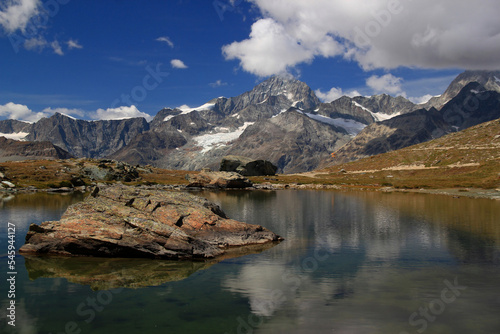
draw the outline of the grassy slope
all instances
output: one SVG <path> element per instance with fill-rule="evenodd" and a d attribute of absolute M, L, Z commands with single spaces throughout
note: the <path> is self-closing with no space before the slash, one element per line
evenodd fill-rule
<path fill-rule="evenodd" d="M 439 139 L 349 163 L 333 166 L 311 173 L 305 173 L 278 177 L 279 182 L 318 183 L 375 187 L 382 186 L 393 186 L 397 188 L 459 188 L 464 187 L 489 188 L 500 188 L 500 118 L 470 128 L 460 132 L 450 134 Z M 255 180 L 264 181 L 262 177 Z"/>
<path fill-rule="evenodd" d="M 9 162 L 0 163 L 0 169 L 8 180 L 12 182 L 18 187 L 22 188 L 32 186 L 40 189 L 64 186 L 75 176 L 80 177 L 81 175 L 79 170 L 83 166 L 99 165 L 99 160 L 87 159 L 70 159 L 66 160 L 33 160 Z M 187 184 L 185 175 L 192 172 L 151 168 L 153 173 L 145 172 L 139 172 L 140 179 L 127 183 L 132 185 L 139 184 L 157 183 L 170 184 Z M 92 180 L 82 177 L 83 181 L 88 185 L 92 183 Z"/>

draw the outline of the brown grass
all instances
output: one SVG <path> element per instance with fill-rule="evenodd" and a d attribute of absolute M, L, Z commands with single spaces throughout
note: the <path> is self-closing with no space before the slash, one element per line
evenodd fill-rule
<path fill-rule="evenodd" d="M 86 159 L 70 159 L 68 160 L 32 160 L 8 162 L 0 163 L 0 167 L 6 179 L 14 183 L 17 187 L 24 188 L 31 186 L 41 189 L 51 188 L 65 186 L 75 177 L 80 177 L 89 186 L 93 181 L 87 178 L 81 176 L 80 168 L 83 164 L 88 165 L 98 165 L 100 160 Z M 151 168 L 153 172 L 151 173 L 139 171 L 140 178 L 131 182 L 125 183 L 130 185 L 145 184 L 174 184 L 178 185 L 187 184 L 186 174 L 194 172 L 174 170 L 168 170 L 156 168 Z"/>
<path fill-rule="evenodd" d="M 330 184 L 334 185 L 374 187 L 389 186 L 397 188 L 415 189 L 424 188 L 465 188 L 469 187 L 491 189 L 500 187 L 500 118 L 438 139 L 399 150 L 362 159 L 354 162 L 328 167 L 314 172 L 289 175 L 282 175 L 272 178 L 278 181 L 268 180 L 262 177 L 252 178 L 253 182 Z"/>

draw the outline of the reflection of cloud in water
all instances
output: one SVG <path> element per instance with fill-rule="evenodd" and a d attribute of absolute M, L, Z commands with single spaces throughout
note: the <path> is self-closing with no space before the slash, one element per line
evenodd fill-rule
<path fill-rule="evenodd" d="M 328 251 L 332 253 L 333 252 L 340 249 L 342 245 L 342 236 L 338 234 L 338 231 L 325 229 L 324 233 L 318 233 L 314 236 L 316 236 L 316 240 L 315 244 L 317 249 Z"/>
<path fill-rule="evenodd" d="M 253 333 L 386 333 L 415 332 L 416 328 L 408 324 L 408 317 L 431 300 L 440 297 L 444 279 L 452 280 L 458 274 L 460 283 L 468 286 L 467 297 L 457 299 L 436 322 L 442 332 L 459 333 L 488 332 L 488 324 L 497 324 L 498 299 L 491 298 L 491 293 L 497 291 L 498 271 L 494 270 L 491 275 L 476 275 L 470 267 L 456 268 L 456 259 L 470 263 L 498 262 L 498 247 L 500 236 L 497 220 L 500 206 L 487 201 L 463 201 L 447 197 L 407 194 L 309 192 L 280 193 L 268 203 L 248 204 L 244 210 L 253 210 L 254 218 L 261 220 L 287 238 L 284 242 L 266 255 L 267 262 L 257 261 L 243 264 L 237 273 L 226 277 L 222 284 L 224 288 L 248 298 L 251 311 L 254 315 L 270 317 Z M 294 266 L 299 264 L 315 249 L 329 250 L 331 256 L 319 265 L 318 270 L 310 272 Z M 460 315 L 464 314 L 473 314 L 474 321 Z M 481 290 L 473 291 L 474 286 L 480 286 Z M 473 326 L 480 326 L 481 330 L 474 330 Z"/>
<path fill-rule="evenodd" d="M 495 332 L 487 329 L 498 328 L 497 314 L 491 311 L 498 309 L 498 301 L 490 297 L 491 290 L 476 286 L 479 277 L 471 277 L 471 269 L 465 268 L 457 273 L 456 268 L 441 268 L 431 267 L 408 271 L 403 268 L 362 266 L 354 277 L 327 278 L 315 279 L 311 276 L 305 277 L 300 286 L 287 301 L 274 311 L 271 318 L 266 320 L 254 333 L 285 333 L 289 334 L 308 333 L 326 333 L 365 334 L 416 332 L 420 327 L 412 327 L 408 321 L 409 316 L 421 307 L 428 305 L 430 301 L 440 298 L 442 289 L 446 287 L 444 280 L 454 281 L 454 277 L 458 277 L 459 284 L 467 287 L 466 291 L 454 301 L 446 306 L 446 312 L 437 316 L 436 321 L 428 324 L 430 332 L 462 334 Z M 489 286 L 494 286 L 497 277 L 480 277 Z M 461 315 L 464 314 L 474 314 L 475 321 Z"/>
<path fill-rule="evenodd" d="M 293 300 L 296 291 L 300 286 L 305 278 L 304 274 L 299 272 L 292 267 L 288 267 L 284 263 L 272 261 L 259 262 L 251 263 L 244 265 L 238 274 L 229 276 L 225 278 L 222 284 L 222 287 L 234 293 L 239 293 L 249 298 L 249 302 L 252 313 L 261 316 L 272 316 L 286 301 Z"/>

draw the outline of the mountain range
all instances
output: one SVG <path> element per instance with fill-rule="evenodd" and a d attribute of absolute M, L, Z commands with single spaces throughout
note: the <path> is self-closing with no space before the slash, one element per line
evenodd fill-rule
<path fill-rule="evenodd" d="M 252 90 L 232 98 L 218 97 L 197 108 L 167 108 L 160 110 L 150 123 L 143 118 L 91 121 L 81 120 L 58 113 L 33 123 L 10 120 L 0 121 L 0 136 L 32 142 L 49 142 L 60 150 L 54 158 L 65 156 L 114 159 L 133 164 L 152 165 L 159 168 L 195 170 L 207 167 L 216 168 L 224 155 L 242 155 L 252 158 L 269 160 L 278 167 L 278 172 L 285 173 L 303 172 L 398 149 L 440 137 L 500 117 L 500 71 L 466 71 L 458 76 L 443 94 L 424 104 L 415 104 L 401 96 L 377 95 L 369 97 L 342 97 L 330 103 L 322 103 L 308 85 L 293 78 L 274 76 L 259 84 Z M 0 142 L 2 152 L 13 152 L 6 147 L 14 144 L 11 140 Z M 34 145 L 32 157 L 40 156 Z M 29 152 L 25 150 L 23 157 L 30 157 Z"/>

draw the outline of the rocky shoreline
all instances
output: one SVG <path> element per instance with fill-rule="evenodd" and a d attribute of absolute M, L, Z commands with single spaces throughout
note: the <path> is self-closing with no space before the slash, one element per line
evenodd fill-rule
<path fill-rule="evenodd" d="M 141 185 L 135 186 L 139 189 L 154 190 L 187 191 L 212 190 L 223 190 L 230 191 L 243 189 L 249 191 L 259 190 L 270 191 L 293 190 L 324 190 L 347 191 L 375 191 L 387 193 L 393 192 L 431 194 L 451 196 L 456 197 L 479 198 L 500 200 L 500 189 L 461 188 L 433 189 L 400 189 L 391 187 L 373 186 L 335 185 L 326 184 L 274 183 L 260 183 L 244 188 L 220 188 L 203 186 L 197 187 L 190 187 L 186 185 L 174 184 L 162 185 L 164 184 L 146 185 Z M 7 189 L 0 189 L 0 198 L 2 193 L 7 196 L 18 193 L 22 194 L 27 193 L 34 193 L 41 192 L 59 194 L 68 194 L 76 192 L 86 193 L 93 189 L 95 185 L 86 186 L 71 188 L 66 187 L 60 188 L 38 189 L 34 187 Z"/>
<path fill-rule="evenodd" d="M 407 168 L 403 166 L 388 169 L 370 160 L 357 169 L 352 166 L 341 166 L 334 170 L 325 170 L 296 174 L 282 174 L 247 177 L 235 172 L 213 172 L 208 169 L 197 171 L 165 170 L 148 166 L 135 166 L 112 160 L 71 159 L 67 160 L 20 161 L 0 164 L 0 197 L 20 193 L 32 193 L 36 192 L 57 193 L 88 192 L 100 182 L 111 184 L 125 184 L 142 189 L 177 190 L 181 191 L 202 189 L 213 190 L 227 189 L 268 190 L 273 191 L 290 189 L 295 190 L 311 189 L 317 190 L 355 191 L 409 192 L 447 195 L 462 197 L 499 199 L 500 189 L 494 180 L 500 180 L 500 174 L 496 175 L 492 172 L 478 175 L 477 179 L 472 180 L 470 176 L 453 179 L 453 175 L 457 173 L 465 174 L 478 173 L 473 167 L 457 167 L 452 170 L 442 170 L 438 173 L 431 167 L 427 168 Z M 493 170 L 498 167 L 490 166 Z M 437 178 L 433 176 L 439 174 Z"/>

